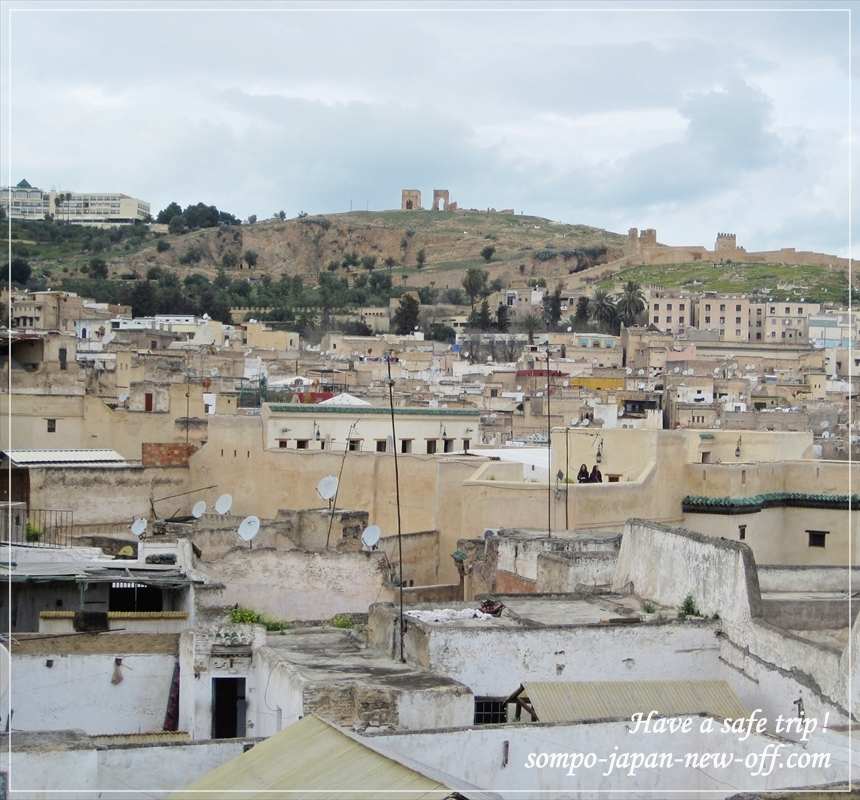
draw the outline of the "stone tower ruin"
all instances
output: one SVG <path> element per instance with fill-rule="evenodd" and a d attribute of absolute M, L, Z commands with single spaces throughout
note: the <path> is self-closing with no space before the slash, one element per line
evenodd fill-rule
<path fill-rule="evenodd" d="M 418 210 L 422 208 L 421 203 L 421 194 L 420 190 L 408 189 L 403 189 L 401 192 L 401 210 Z M 434 194 L 434 202 L 435 200 L 435 192 Z"/>
<path fill-rule="evenodd" d="M 733 253 L 737 251 L 736 234 L 732 233 L 725 233 L 721 232 L 717 234 L 715 245 L 715 251 L 717 254 L 724 253 Z"/>
<path fill-rule="evenodd" d="M 437 211 L 441 210 L 444 211 L 449 211 L 449 190 L 445 189 L 444 190 L 434 189 L 433 192 L 433 199 L 432 210 Z"/>

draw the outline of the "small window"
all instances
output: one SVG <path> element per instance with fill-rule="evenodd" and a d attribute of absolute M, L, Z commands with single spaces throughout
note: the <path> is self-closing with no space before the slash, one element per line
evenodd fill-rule
<path fill-rule="evenodd" d="M 278 441 L 278 445 L 280 449 L 286 449 L 288 444 L 287 440 L 281 439 L 279 440 Z M 222 451 L 222 457 L 223 455 L 223 449 Z"/>
<path fill-rule="evenodd" d="M 401 453 L 412 453 L 412 439 L 401 439 Z"/>
<path fill-rule="evenodd" d="M 746 540 L 746 534 L 747 526 L 744 524 L 738 526 L 738 534 L 740 542 Z"/>
<path fill-rule="evenodd" d="M 507 722 L 507 706 L 505 698 L 501 698 L 475 697 L 475 709 L 474 724 L 503 724 Z"/>
<path fill-rule="evenodd" d="M 387 443 L 386 439 L 376 440 L 376 452 L 384 453 L 387 449 Z"/>
<path fill-rule="evenodd" d="M 426 454 L 435 454 L 437 451 L 437 443 L 436 439 L 428 439 L 426 442 Z"/>
<path fill-rule="evenodd" d="M 299 449 L 308 449 L 308 444 L 309 440 L 297 440 L 296 443 L 296 448 Z"/>
<path fill-rule="evenodd" d="M 825 548 L 826 544 L 826 535 L 830 532 L 826 531 L 820 531 L 808 530 L 808 546 L 810 547 Z"/>
<path fill-rule="evenodd" d="M 56 419 L 47 419 L 47 433 L 56 433 Z"/>
<path fill-rule="evenodd" d="M 710 451 L 706 451 L 701 453 L 701 464 L 707 464 L 711 463 L 711 455 Z"/>
<path fill-rule="evenodd" d="M 153 394 L 148 392 L 144 396 L 144 406 L 146 412 L 153 412 Z"/>
<path fill-rule="evenodd" d="M 349 451 L 360 451 L 361 447 L 361 439 L 350 439 L 348 447 Z"/>

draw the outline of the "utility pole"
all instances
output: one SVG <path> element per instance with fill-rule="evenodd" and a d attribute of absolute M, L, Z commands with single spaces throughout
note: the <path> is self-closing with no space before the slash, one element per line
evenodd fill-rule
<path fill-rule="evenodd" d="M 400 661 L 405 664 L 404 645 L 403 581 L 403 564 L 401 519 L 399 485 L 399 477 L 397 451 L 397 444 L 393 398 L 393 388 L 394 382 L 391 376 L 391 354 L 386 358 L 387 364 L 389 395 L 389 401 L 393 448 L 395 480 L 399 566 L 399 599 L 400 609 L 399 613 L 400 641 Z"/>
<path fill-rule="evenodd" d="M 548 538 L 552 535 L 551 515 L 552 503 L 552 484 L 551 461 L 552 452 L 551 449 L 551 427 L 550 404 L 550 344 L 548 339 L 547 344 L 547 356 L 546 360 L 547 364 L 546 399 L 547 419 L 547 441 L 548 451 L 547 472 L 548 476 L 547 491 L 547 524 Z"/>

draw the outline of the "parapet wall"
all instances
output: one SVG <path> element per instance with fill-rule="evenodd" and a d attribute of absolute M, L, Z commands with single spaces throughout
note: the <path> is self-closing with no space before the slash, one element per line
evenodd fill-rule
<path fill-rule="evenodd" d="M 631 590 L 638 595 L 666 606 L 680 606 L 688 595 L 692 595 L 700 612 L 707 617 L 716 614 L 725 619 L 746 620 L 763 615 L 757 572 L 752 552 L 745 544 L 706 536 L 680 528 L 674 528 L 633 518 L 626 523 L 612 587 L 615 591 Z"/>

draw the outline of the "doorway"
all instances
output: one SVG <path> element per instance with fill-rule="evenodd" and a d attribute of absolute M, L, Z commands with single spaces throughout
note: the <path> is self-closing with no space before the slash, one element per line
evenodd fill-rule
<path fill-rule="evenodd" d="M 246 715 L 245 678 L 225 678 L 212 678 L 212 739 L 239 738 L 246 736 Z"/>

